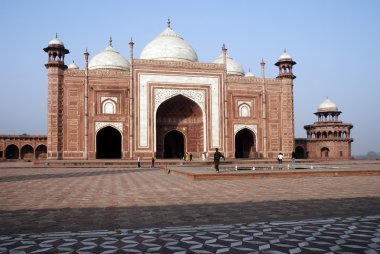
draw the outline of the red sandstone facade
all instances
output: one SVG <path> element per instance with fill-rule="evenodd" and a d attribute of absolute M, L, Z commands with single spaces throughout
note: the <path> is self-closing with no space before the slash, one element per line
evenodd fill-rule
<path fill-rule="evenodd" d="M 46 65 L 48 76 L 48 131 L 47 138 L 35 137 L 28 141 L 22 136 L 0 138 L 0 159 L 23 159 L 28 152 L 30 158 L 65 159 L 134 159 L 138 156 L 145 158 L 182 158 L 186 152 L 191 153 L 194 158 L 204 158 L 212 155 L 217 147 L 228 158 L 276 158 L 281 151 L 289 159 L 295 148 L 293 92 L 293 66 L 296 64 L 286 52 L 275 63 L 279 70 L 277 78 L 265 78 L 265 63 L 261 61 L 261 77 L 245 74 L 240 65 L 227 56 L 227 49 L 223 46 L 221 56 L 212 63 L 202 63 L 197 61 L 197 57 L 192 48 L 183 42 L 182 38 L 175 34 L 168 21 L 168 28 L 153 41 L 154 46 L 143 51 L 139 59 L 133 57 L 133 44 L 131 40 L 129 61 L 123 58 L 112 46 L 112 40 L 107 48 L 90 61 L 87 49 L 84 55 L 87 65 L 81 70 L 75 64 L 65 66 L 65 56 L 70 52 L 58 38 L 54 38 L 44 50 L 49 57 Z M 305 126 L 309 137 L 304 140 L 297 140 L 298 158 L 350 158 L 352 140 L 349 135 L 352 125 L 343 123 L 337 120 L 339 113 L 333 110 L 319 113 L 319 121 L 311 125 Z M 157 53 L 157 43 L 168 38 L 169 47 L 174 40 L 177 44 Z M 334 120 L 322 121 L 322 117 L 334 117 Z M 170 52 L 178 47 L 182 49 L 177 52 Z M 165 43 L 159 47 L 168 47 Z M 29 145 L 28 149 L 23 147 Z"/>

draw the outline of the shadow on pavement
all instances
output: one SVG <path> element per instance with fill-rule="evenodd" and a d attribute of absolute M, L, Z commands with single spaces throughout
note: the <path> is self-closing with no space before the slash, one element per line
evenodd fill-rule
<path fill-rule="evenodd" d="M 212 224 L 228 224 L 262 222 L 339 217 L 380 215 L 380 197 L 364 197 L 361 198 L 325 199 L 288 201 L 290 200 L 275 201 L 253 202 L 218 204 L 209 204 L 165 206 L 123 207 L 89 208 L 74 208 L 52 209 L 32 210 L 0 211 L 0 234 L 9 234 L 55 232 L 89 230 L 106 229 L 110 230 L 117 229 L 145 228 L 179 226 L 190 226 Z"/>

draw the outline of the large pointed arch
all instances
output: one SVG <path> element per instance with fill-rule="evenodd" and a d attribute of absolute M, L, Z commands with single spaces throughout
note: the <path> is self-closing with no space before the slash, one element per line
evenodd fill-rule
<path fill-rule="evenodd" d="M 99 159 L 118 159 L 122 158 L 122 136 L 120 132 L 116 128 L 109 126 L 105 126 L 97 131 L 96 136 L 96 158 Z"/>
<path fill-rule="evenodd" d="M 183 132 L 185 142 L 184 146 L 186 151 L 183 152 L 190 152 L 195 155 L 198 155 L 204 151 L 205 147 L 205 133 L 204 114 L 200 106 L 196 102 L 181 94 L 172 97 L 160 104 L 155 113 L 155 148 L 156 156 L 159 158 L 165 157 L 164 137 L 169 130 L 175 130 Z"/>
<path fill-rule="evenodd" d="M 256 142 L 255 133 L 251 130 L 247 128 L 243 128 L 238 131 L 235 135 L 235 158 L 250 158 L 254 157 L 254 153 L 256 152 L 255 145 Z"/>

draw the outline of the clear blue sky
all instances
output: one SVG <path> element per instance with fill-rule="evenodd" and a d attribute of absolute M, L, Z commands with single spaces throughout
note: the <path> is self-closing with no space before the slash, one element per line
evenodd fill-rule
<path fill-rule="evenodd" d="M 266 77 L 275 77 L 278 73 L 274 64 L 285 48 L 297 63 L 293 70 L 297 78 L 294 83 L 296 137 L 306 137 L 303 126 L 317 121 L 313 113 L 327 96 L 343 111 L 339 119 L 353 124 L 353 154 L 366 154 L 369 150 L 380 151 L 380 84 L 379 80 L 380 48 L 380 1 L 333 1 L 329 0 L 309 1 L 276 1 L 207 1 L 203 0 L 189 1 L 168 0 L 153 1 L 74 1 L 36 1 L 4 0 L 0 2 L 0 25 L 1 29 L 0 52 L 0 134 L 47 134 L 47 72 L 44 65 L 48 59 L 43 49 L 56 33 L 70 51 L 66 58 L 67 64 L 74 60 L 83 69 L 83 53 L 87 46 L 92 57 L 106 47 L 111 34 L 114 47 L 127 57 L 129 53 L 129 41 L 132 36 L 135 43 L 135 57 L 139 56 L 143 47 L 165 29 L 167 16 L 171 18 L 173 29 L 194 47 L 201 62 L 211 62 L 220 54 L 222 43 L 226 44 L 229 55 L 242 64 L 247 72 L 249 67 L 255 75 L 260 75 L 260 62 L 263 57 L 266 64 Z"/>

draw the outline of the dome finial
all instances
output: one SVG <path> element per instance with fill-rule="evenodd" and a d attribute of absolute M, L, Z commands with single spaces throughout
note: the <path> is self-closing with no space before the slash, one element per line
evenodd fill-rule
<path fill-rule="evenodd" d="M 112 37 L 110 36 L 109 42 L 109 46 L 113 47 L 112 46 Z"/>
<path fill-rule="evenodd" d="M 286 53 L 286 48 L 284 48 L 284 53 Z"/>
<path fill-rule="evenodd" d="M 54 38 L 58 38 L 58 34 L 56 32 L 56 37 Z"/>
<path fill-rule="evenodd" d="M 167 27 L 170 28 L 171 28 L 171 21 L 169 17 L 168 16 L 167 23 Z"/>

